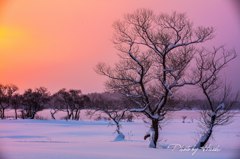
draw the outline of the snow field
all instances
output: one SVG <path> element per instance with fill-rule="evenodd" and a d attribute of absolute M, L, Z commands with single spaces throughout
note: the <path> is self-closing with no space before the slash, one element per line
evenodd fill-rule
<path fill-rule="evenodd" d="M 143 141 L 143 136 L 150 126 L 139 119 L 132 122 L 122 122 L 122 132 L 125 134 L 126 140 L 119 142 L 114 142 L 115 135 L 114 133 L 115 127 L 109 125 L 109 121 L 102 121 L 86 120 L 76 121 L 54 120 L 0 120 L 1 129 L 0 134 L 1 154 L 0 159 L 114 159 L 186 159 L 190 158 L 197 159 L 240 159 L 236 156 L 240 151 L 240 124 L 239 126 L 240 117 L 239 112 L 231 124 L 214 129 L 213 136 L 210 145 L 214 147 L 220 146 L 220 152 L 205 152 L 199 150 L 193 154 L 193 151 L 187 150 L 183 152 L 177 149 L 168 149 L 168 145 L 177 144 L 184 146 L 191 146 L 195 144 L 199 138 L 197 120 L 199 114 L 195 111 L 182 111 L 172 113 L 167 121 L 163 125 L 160 134 L 159 145 L 157 149 L 152 149 L 148 148 L 148 141 Z M 182 123 L 182 114 L 187 115 L 186 123 Z"/>

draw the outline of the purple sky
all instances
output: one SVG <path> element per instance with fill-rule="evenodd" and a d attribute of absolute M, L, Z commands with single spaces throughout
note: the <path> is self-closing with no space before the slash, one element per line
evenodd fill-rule
<path fill-rule="evenodd" d="M 104 91 L 104 84 L 105 78 L 98 75 L 93 71 L 97 63 L 102 62 L 112 63 L 117 60 L 117 52 L 111 42 L 111 38 L 113 33 L 112 24 L 114 21 L 120 19 L 125 14 L 133 11 L 139 8 L 148 8 L 154 10 L 156 14 L 161 12 L 170 13 L 174 11 L 185 12 L 195 25 L 212 26 L 216 28 L 216 38 L 210 44 L 215 46 L 224 45 L 228 48 L 235 48 L 238 53 L 238 57 L 229 65 L 225 71 L 226 78 L 231 83 L 235 90 L 240 90 L 240 75 L 239 71 L 240 67 L 240 18 L 239 3 L 235 0 L 169 0 L 165 1 L 161 0 L 120 0 L 116 1 L 106 0 L 73 0 L 69 1 L 59 0 L 30 0 L 18 1 L 10 0 L 5 3 L 0 3 L 1 7 L 0 18 L 0 52 L 1 56 L 0 63 L 0 72 L 1 76 L 0 83 L 13 83 L 19 86 L 21 90 L 43 86 L 47 87 L 51 91 L 56 91 L 61 88 L 76 88 L 81 89 L 84 93 Z"/>

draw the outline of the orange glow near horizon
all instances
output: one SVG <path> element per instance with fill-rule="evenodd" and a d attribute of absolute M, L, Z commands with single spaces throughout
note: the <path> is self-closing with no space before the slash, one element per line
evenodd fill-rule
<path fill-rule="evenodd" d="M 69 1 L 63 0 L 27 0 L 21 1 L 7 0 L 0 0 L 0 83 L 6 84 L 11 83 L 16 84 L 21 90 L 43 86 L 47 87 L 51 91 L 56 91 L 62 88 L 74 88 L 81 89 L 84 93 L 104 91 L 104 84 L 105 79 L 94 72 L 94 68 L 98 62 L 106 62 L 111 64 L 117 61 L 117 53 L 111 41 L 113 32 L 112 23 L 121 18 L 126 13 L 132 12 L 138 8 L 148 8 L 154 10 L 156 13 L 163 12 L 171 13 L 173 11 L 185 12 L 194 23 L 198 25 L 216 26 L 218 38 L 216 43 L 226 44 L 237 49 L 240 35 L 239 28 L 231 10 L 230 4 L 216 0 L 207 3 L 200 0 L 196 1 L 186 0 L 180 1 L 171 0 L 167 1 L 159 0 L 151 0 L 147 1 L 143 0 L 122 1 L 98 0 L 73 0 Z M 221 9 L 217 9 L 215 4 L 217 4 Z M 238 67 L 237 64 L 231 67 Z M 233 80 L 237 81 L 240 77 Z"/>

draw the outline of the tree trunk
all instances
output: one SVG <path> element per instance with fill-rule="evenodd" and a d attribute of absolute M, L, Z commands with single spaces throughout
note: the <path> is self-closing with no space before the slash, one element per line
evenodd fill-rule
<path fill-rule="evenodd" d="M 125 136 L 120 130 L 120 126 L 119 121 L 114 120 L 115 123 L 117 128 L 116 129 L 117 135 L 115 139 L 113 140 L 116 141 L 121 141 L 125 140 Z"/>
<path fill-rule="evenodd" d="M 32 116 L 33 113 L 33 111 L 30 106 L 26 111 L 25 116 L 26 119 L 31 119 L 33 115 Z"/>
<path fill-rule="evenodd" d="M 2 108 L 1 113 L 1 119 L 5 119 L 5 108 Z"/>
<path fill-rule="evenodd" d="M 120 127 L 119 122 L 114 121 L 116 125 L 117 129 L 116 127 L 116 131 L 119 135 L 121 132 L 120 131 Z"/>
<path fill-rule="evenodd" d="M 209 139 L 212 134 L 213 128 L 216 118 L 215 112 L 211 117 L 211 123 L 209 127 L 207 132 L 201 137 L 199 141 L 195 147 L 195 148 L 200 149 L 200 148 L 205 146 Z"/>
<path fill-rule="evenodd" d="M 76 109 L 75 112 L 74 120 L 79 120 L 80 116 L 80 110 L 78 109 Z"/>
<path fill-rule="evenodd" d="M 149 131 L 144 137 L 145 141 L 149 136 L 150 138 L 150 142 L 149 147 L 151 148 L 155 148 L 157 147 L 157 143 L 159 135 L 159 121 L 157 120 L 152 119 L 152 123 L 151 127 Z"/>
<path fill-rule="evenodd" d="M 67 116 L 66 120 L 70 120 L 71 118 L 71 114 L 69 108 L 67 106 Z"/>
<path fill-rule="evenodd" d="M 77 120 L 81 119 L 80 118 L 80 110 L 79 108 L 77 115 Z"/>
<path fill-rule="evenodd" d="M 212 133 L 212 128 L 208 128 L 210 129 L 201 137 L 199 141 L 195 147 L 197 149 L 199 149 L 205 146 L 209 139 Z"/>
<path fill-rule="evenodd" d="M 29 113 L 28 111 L 27 118 L 30 119 L 34 119 L 37 112 L 35 111 L 30 111 Z"/>
<path fill-rule="evenodd" d="M 30 119 L 34 119 L 36 114 L 36 112 L 33 112 L 30 118 Z"/>
<path fill-rule="evenodd" d="M 69 120 L 74 120 L 74 114 L 72 109 L 69 114 Z"/>
<path fill-rule="evenodd" d="M 0 108 L 0 118 L 3 119 L 2 116 L 2 110 Z"/>
<path fill-rule="evenodd" d="M 24 119 L 25 119 L 25 115 L 24 110 L 21 110 L 21 118 Z"/>
<path fill-rule="evenodd" d="M 55 115 L 57 111 L 56 110 L 52 111 L 54 112 L 50 111 L 52 119 L 56 120 L 54 119 L 56 119 L 54 115 Z"/>
<path fill-rule="evenodd" d="M 152 142 L 153 143 L 150 143 L 149 147 L 152 148 L 156 148 L 157 147 L 157 143 L 159 135 L 159 126 L 158 128 L 159 124 L 159 121 L 157 120 L 152 120 L 152 126 L 154 134 L 153 132 L 152 136 L 152 140 L 151 138 Z"/>
<path fill-rule="evenodd" d="M 18 118 L 17 109 L 15 109 L 15 119 L 17 119 Z"/>

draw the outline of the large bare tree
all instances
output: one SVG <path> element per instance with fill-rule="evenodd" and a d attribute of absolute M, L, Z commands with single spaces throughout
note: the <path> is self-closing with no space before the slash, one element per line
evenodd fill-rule
<path fill-rule="evenodd" d="M 149 147 L 153 148 L 157 148 L 159 121 L 163 120 L 166 113 L 169 109 L 167 105 L 168 100 L 173 97 L 176 89 L 185 85 L 198 83 L 200 79 L 198 79 L 191 75 L 191 64 L 197 51 L 197 45 L 213 38 L 213 33 L 214 31 L 212 27 L 194 27 L 192 22 L 187 18 L 185 14 L 180 14 L 175 12 L 170 15 L 168 14 L 162 14 L 156 15 L 151 10 L 143 9 L 139 9 L 133 13 L 125 15 L 122 20 L 116 21 L 113 26 L 115 31 L 114 33 L 113 42 L 115 46 L 119 51 L 120 61 L 112 67 L 102 63 L 97 65 L 97 72 L 102 75 L 106 76 L 110 79 L 106 83 L 107 88 L 112 91 L 119 92 L 135 102 L 135 108 L 130 110 L 133 112 L 140 112 L 147 116 L 151 121 L 150 133 L 145 135 L 150 136 L 150 143 Z"/>
<path fill-rule="evenodd" d="M 204 147 L 209 140 L 212 135 L 214 127 L 221 125 L 224 125 L 229 123 L 234 114 L 232 111 L 232 108 L 238 97 L 238 93 L 233 93 L 230 86 L 225 83 L 221 78 L 221 72 L 229 62 L 236 58 L 236 54 L 235 50 L 227 50 L 223 47 L 213 48 L 212 52 L 204 49 L 200 51 L 199 57 L 197 61 L 198 69 L 197 76 L 201 76 L 201 80 L 197 85 L 202 92 L 206 100 L 206 102 L 202 109 L 201 114 L 201 123 L 200 125 L 203 129 L 203 133 L 201 137 L 195 147 L 195 148 L 199 148 Z"/>

